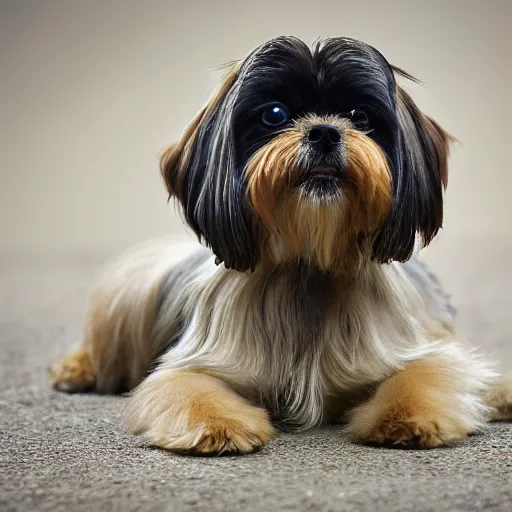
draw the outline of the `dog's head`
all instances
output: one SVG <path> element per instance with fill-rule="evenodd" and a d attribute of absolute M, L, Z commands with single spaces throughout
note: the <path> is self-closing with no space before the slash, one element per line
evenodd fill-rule
<path fill-rule="evenodd" d="M 242 61 L 233 65 L 217 91 L 189 125 L 178 142 L 167 149 L 162 156 L 161 168 L 169 193 L 181 202 L 187 223 L 227 267 L 240 270 L 253 269 L 260 260 L 276 264 L 286 261 L 305 260 L 335 274 L 358 266 L 365 257 L 381 262 L 406 260 L 411 256 L 417 232 L 428 245 L 443 223 L 443 188 L 446 184 L 449 137 L 434 121 L 422 113 L 409 96 L 395 81 L 395 73 L 406 74 L 390 65 L 378 51 L 363 43 L 347 38 L 331 38 L 320 43 L 312 49 L 294 37 L 280 37 L 263 44 Z"/>

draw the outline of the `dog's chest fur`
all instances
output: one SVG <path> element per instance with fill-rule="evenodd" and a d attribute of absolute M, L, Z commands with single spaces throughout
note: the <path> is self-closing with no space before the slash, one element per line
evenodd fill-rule
<path fill-rule="evenodd" d="M 163 366 L 207 370 L 226 380 L 243 394 L 264 404 L 276 418 L 286 418 L 288 428 L 308 428 L 322 421 L 331 398 L 340 396 L 383 378 L 399 367 L 418 342 L 418 324 L 423 324 L 424 292 L 414 297 L 415 284 L 403 270 L 391 267 L 369 266 L 354 280 L 335 279 L 306 265 L 278 268 L 270 272 L 241 273 L 216 267 L 208 260 L 191 272 L 190 281 L 179 292 L 183 299 L 172 303 L 180 305 L 180 311 L 171 311 L 163 305 L 163 313 L 171 323 L 172 317 L 180 316 L 184 327 L 176 344 L 164 355 Z"/>

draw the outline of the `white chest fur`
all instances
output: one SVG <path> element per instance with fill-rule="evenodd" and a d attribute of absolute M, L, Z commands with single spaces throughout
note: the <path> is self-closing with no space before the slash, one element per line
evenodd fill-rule
<path fill-rule="evenodd" d="M 307 428 L 321 421 L 326 398 L 385 377 L 420 351 L 424 341 L 423 330 L 414 326 L 424 324 L 425 294 L 401 267 L 369 265 L 356 280 L 349 282 L 319 274 L 306 266 L 247 274 L 227 270 L 216 266 L 209 259 L 194 270 L 185 288 L 174 291 L 183 295 L 183 329 L 177 344 L 163 356 L 162 366 L 169 368 L 206 370 L 228 381 L 244 395 L 262 401 L 276 416 L 283 415 L 291 422 Z M 163 316 L 173 317 L 177 313 L 163 304 Z"/>

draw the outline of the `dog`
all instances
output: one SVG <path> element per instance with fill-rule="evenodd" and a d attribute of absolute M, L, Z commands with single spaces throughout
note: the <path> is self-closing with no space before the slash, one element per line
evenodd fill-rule
<path fill-rule="evenodd" d="M 443 193 L 448 181 L 448 156 L 453 137 L 420 110 L 396 79 L 415 79 L 386 60 L 374 47 L 346 37 L 327 38 L 310 47 L 295 37 L 279 37 L 262 44 L 241 61 L 231 64 L 219 87 L 181 135 L 161 156 L 161 170 L 169 195 L 178 200 L 184 219 L 202 243 L 176 247 L 166 240 L 143 245 L 109 266 L 92 296 L 83 343 L 51 368 L 53 387 L 66 392 L 131 393 L 126 409 L 127 429 L 155 447 L 195 454 L 247 453 L 263 447 L 281 430 L 303 430 L 334 421 L 344 423 L 346 435 L 358 443 L 426 448 L 451 444 L 478 430 L 487 421 L 512 419 L 512 383 L 499 383 L 487 360 L 456 339 L 454 309 L 434 276 L 416 257 L 417 250 L 429 244 L 443 224 Z"/>

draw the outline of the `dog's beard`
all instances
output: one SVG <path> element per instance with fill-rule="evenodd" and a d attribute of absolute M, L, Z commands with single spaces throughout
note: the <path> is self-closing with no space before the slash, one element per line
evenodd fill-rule
<path fill-rule="evenodd" d="M 327 155 L 316 155 L 304 142 L 304 136 L 312 122 L 318 122 L 317 118 L 298 121 L 292 129 L 285 130 L 253 155 L 246 168 L 248 194 L 253 209 L 263 226 L 264 234 L 263 255 L 273 263 L 301 259 L 317 265 L 320 269 L 338 274 L 351 272 L 359 267 L 370 244 L 365 244 L 383 223 L 389 211 L 391 203 L 391 179 L 386 157 L 378 145 L 363 133 L 353 129 L 343 120 L 336 121 L 342 134 L 343 142 L 338 150 Z M 332 116 L 327 120 L 333 124 Z"/>
<path fill-rule="evenodd" d="M 315 174 L 320 171 L 314 171 L 314 174 L 310 175 L 301 183 L 300 187 L 301 195 L 300 200 L 308 202 L 325 202 L 342 201 L 342 190 L 340 180 L 340 178 L 331 176 L 324 174 Z"/>
<path fill-rule="evenodd" d="M 330 203 L 335 202 L 342 201 L 343 197 L 343 188 L 347 185 L 348 177 L 345 171 L 344 157 L 341 151 L 336 151 L 326 155 L 317 155 L 307 147 L 303 147 L 298 156 L 298 166 L 300 177 L 296 186 L 300 192 L 300 200 L 308 202 L 321 203 L 326 202 Z"/>

